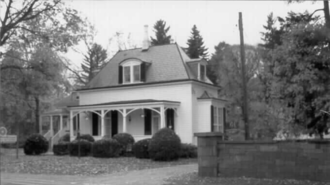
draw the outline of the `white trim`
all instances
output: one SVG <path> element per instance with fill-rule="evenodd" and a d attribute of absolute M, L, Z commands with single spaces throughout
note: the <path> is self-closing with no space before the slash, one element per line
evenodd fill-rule
<path fill-rule="evenodd" d="M 126 109 L 143 108 L 158 107 L 162 106 L 171 107 L 175 107 L 180 105 L 182 103 L 178 102 L 152 102 L 148 103 L 140 103 L 132 104 L 106 105 L 94 105 L 88 106 L 88 105 L 81 107 L 71 107 L 68 109 L 75 111 L 95 111 L 113 109 Z"/>
<path fill-rule="evenodd" d="M 155 84 L 150 84 L 146 83 L 145 85 L 137 86 L 126 86 L 116 85 L 115 87 L 113 86 L 109 86 L 109 88 L 97 88 L 80 91 L 78 92 L 81 93 L 85 93 L 97 91 L 99 92 L 102 91 L 108 91 L 109 89 L 114 90 L 133 89 L 151 87 L 165 86 L 174 85 L 190 84 L 197 83 L 210 88 L 216 89 L 220 89 L 221 88 L 213 85 L 213 84 L 205 82 L 200 81 L 196 81 L 189 79 L 182 79 L 186 81 L 168 82 L 169 83 L 163 82 L 165 83 L 159 82 L 160 83 L 154 82 L 149 82 Z"/>

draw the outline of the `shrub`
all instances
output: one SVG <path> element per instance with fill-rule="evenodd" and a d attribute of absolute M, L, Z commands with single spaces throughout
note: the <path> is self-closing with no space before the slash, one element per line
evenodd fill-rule
<path fill-rule="evenodd" d="M 156 132 L 152 138 L 149 144 L 149 155 L 151 159 L 158 161 L 164 161 L 177 160 L 179 157 L 179 155 L 181 147 L 181 141 L 179 137 L 174 133 L 174 131 L 168 128 L 163 128 Z"/>
<path fill-rule="evenodd" d="M 135 143 L 134 142 L 133 148 L 133 152 L 135 157 L 138 158 L 150 158 L 149 155 L 149 150 L 148 152 L 149 146 L 149 142 L 150 144 L 151 139 L 144 139 L 139 141 Z"/>
<path fill-rule="evenodd" d="M 93 150 L 92 148 L 93 153 L 93 157 L 113 157 L 117 157 L 120 155 L 122 148 L 121 144 L 116 140 L 112 139 L 102 139 L 97 141 L 92 144 Z"/>
<path fill-rule="evenodd" d="M 110 135 L 105 135 L 101 138 L 104 139 L 112 139 L 112 136 Z"/>
<path fill-rule="evenodd" d="M 80 156 L 87 156 L 91 154 L 91 142 L 90 142 L 86 140 L 76 140 L 72 141 L 69 145 L 69 154 L 72 156 L 78 156 L 79 144 L 80 142 Z"/>
<path fill-rule="evenodd" d="M 81 134 L 80 136 L 76 138 L 76 140 L 80 139 L 81 140 L 86 140 L 92 143 L 96 141 L 95 140 L 90 134 Z"/>
<path fill-rule="evenodd" d="M 70 134 L 66 133 L 68 134 L 63 135 L 59 140 L 59 143 L 66 142 L 70 142 Z"/>
<path fill-rule="evenodd" d="M 180 154 L 180 158 L 197 158 L 197 147 L 195 145 L 191 144 L 182 143 L 181 145 Z"/>
<path fill-rule="evenodd" d="M 121 155 L 126 155 L 127 152 L 131 152 L 132 151 L 132 147 L 135 141 L 134 140 L 133 136 L 131 134 L 127 133 L 119 133 L 115 135 L 114 134 L 113 139 L 114 139 L 118 141 L 122 146 L 122 151 Z"/>
<path fill-rule="evenodd" d="M 39 134 L 34 134 L 30 136 L 29 136 L 25 142 L 24 147 L 24 153 L 27 155 L 39 155 L 48 151 L 49 144 L 46 138 L 43 136 Z"/>
<path fill-rule="evenodd" d="M 67 142 L 61 142 L 57 144 L 54 144 L 53 147 L 53 153 L 56 155 L 65 155 L 69 154 L 69 144 L 71 143 Z"/>

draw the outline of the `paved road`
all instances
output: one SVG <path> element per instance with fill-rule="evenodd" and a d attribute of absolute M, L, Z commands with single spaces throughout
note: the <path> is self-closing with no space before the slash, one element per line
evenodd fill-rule
<path fill-rule="evenodd" d="M 43 175 L 21 174 L 1 174 L 0 183 L 2 185 L 162 185 L 167 178 L 182 175 L 188 173 L 197 172 L 197 164 L 190 164 L 188 165 L 183 165 L 153 169 L 117 173 L 105 175 L 101 175 L 93 177 L 65 176 L 53 175 Z"/>

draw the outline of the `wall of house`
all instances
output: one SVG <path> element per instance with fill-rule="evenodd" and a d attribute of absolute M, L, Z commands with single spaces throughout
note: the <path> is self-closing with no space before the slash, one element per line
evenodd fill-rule
<path fill-rule="evenodd" d="M 300 141 L 273 141 L 269 142 L 247 141 L 223 141 L 222 136 L 218 135 L 215 133 L 204 133 L 198 135 L 198 172 L 199 176 L 226 177 L 244 177 L 283 179 L 295 179 L 330 182 L 330 141 L 314 141 L 310 140 Z"/>
<path fill-rule="evenodd" d="M 217 88 L 208 86 L 208 85 L 194 83 L 192 86 L 192 100 L 193 108 L 192 106 L 193 116 L 193 133 L 204 132 L 209 132 L 211 128 L 210 121 L 211 121 L 210 114 L 210 106 L 212 105 L 210 100 L 200 100 L 197 98 L 201 97 L 204 92 L 207 91 L 209 95 L 213 96 L 214 97 L 218 97 L 217 93 Z M 195 144 L 197 144 L 197 139 L 195 136 L 193 139 Z"/>
<path fill-rule="evenodd" d="M 210 132 L 211 130 L 211 118 L 210 107 L 212 104 L 212 100 L 210 99 L 202 99 L 204 100 L 199 100 L 197 104 L 198 105 L 197 108 L 198 115 L 195 124 L 195 132 Z M 197 145 L 197 142 L 196 143 Z"/>
<path fill-rule="evenodd" d="M 182 142 L 191 143 L 193 138 L 192 119 L 192 104 L 191 100 L 192 94 L 191 82 L 184 82 L 186 83 L 166 84 L 160 84 L 153 86 L 140 86 L 124 88 L 116 89 L 103 89 L 98 91 L 80 92 L 80 105 L 95 104 L 110 102 L 147 99 L 162 100 L 177 101 L 181 103 L 177 111 L 178 116 L 177 117 L 175 125 L 175 129 L 176 133 L 181 137 Z M 122 131 L 122 124 L 119 124 L 119 130 Z M 123 123 L 120 120 L 123 116 L 119 116 L 119 123 Z"/>
<path fill-rule="evenodd" d="M 81 113 L 79 114 L 80 118 L 80 130 L 81 134 L 88 134 L 92 135 L 92 126 L 91 121 L 92 119 L 90 115 L 92 114 Z"/>
<path fill-rule="evenodd" d="M 142 114 L 144 114 L 144 111 L 141 109 L 137 110 L 133 111 L 135 112 L 130 113 L 128 117 L 132 118 L 131 119 L 131 121 L 127 120 L 127 131 L 133 135 L 144 135 L 144 118 L 141 117 Z"/>

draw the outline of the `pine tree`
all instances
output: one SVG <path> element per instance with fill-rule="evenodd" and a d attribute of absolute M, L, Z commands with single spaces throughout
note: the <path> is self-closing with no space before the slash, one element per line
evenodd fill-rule
<path fill-rule="evenodd" d="M 82 64 L 81 63 L 82 71 L 83 71 L 81 75 L 77 80 L 78 80 L 78 84 L 82 85 L 86 85 L 92 80 L 105 64 L 107 59 L 107 51 L 101 45 L 94 43 L 91 48 L 89 46 L 87 54 L 84 55 L 84 60 Z"/>
<path fill-rule="evenodd" d="M 203 57 L 204 59 L 207 55 L 207 48 L 205 48 L 203 39 L 200 34 L 200 33 L 197 29 L 196 25 L 194 25 L 191 32 L 192 36 L 188 39 L 187 45 L 188 43 L 188 48 L 187 53 L 190 57 L 191 58 L 198 58 Z"/>
<path fill-rule="evenodd" d="M 167 27 L 166 29 L 166 22 L 162 20 L 158 20 L 155 24 L 154 27 L 154 31 L 156 34 L 156 38 L 152 38 L 151 36 L 151 45 L 161 45 L 170 44 L 171 40 L 171 36 L 169 34 L 167 37 L 167 32 L 169 31 L 170 27 Z"/>

